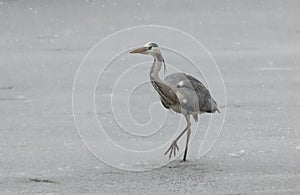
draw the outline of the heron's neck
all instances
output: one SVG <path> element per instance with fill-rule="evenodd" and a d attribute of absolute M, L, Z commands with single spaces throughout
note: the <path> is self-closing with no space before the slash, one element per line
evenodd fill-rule
<path fill-rule="evenodd" d="M 160 71 L 162 66 L 164 62 L 164 60 L 160 51 L 158 50 L 155 54 L 154 56 L 153 54 L 154 60 L 153 64 L 150 70 L 150 79 L 157 82 L 164 82 L 160 79 L 159 75 L 159 71 Z"/>

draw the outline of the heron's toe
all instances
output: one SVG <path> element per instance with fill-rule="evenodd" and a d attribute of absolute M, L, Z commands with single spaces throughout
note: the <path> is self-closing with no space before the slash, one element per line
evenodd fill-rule
<path fill-rule="evenodd" d="M 165 153 L 164 155 L 167 155 L 169 152 L 169 160 L 172 156 L 173 153 L 174 157 L 176 156 L 176 152 L 179 151 L 179 148 L 176 141 L 173 141 L 173 142 L 166 152 Z"/>

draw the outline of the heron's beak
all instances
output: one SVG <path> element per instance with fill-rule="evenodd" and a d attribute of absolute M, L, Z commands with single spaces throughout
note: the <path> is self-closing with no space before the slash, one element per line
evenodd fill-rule
<path fill-rule="evenodd" d="M 136 49 L 130 52 L 131 53 L 142 53 L 146 51 L 148 49 L 146 47 L 143 47 Z"/>

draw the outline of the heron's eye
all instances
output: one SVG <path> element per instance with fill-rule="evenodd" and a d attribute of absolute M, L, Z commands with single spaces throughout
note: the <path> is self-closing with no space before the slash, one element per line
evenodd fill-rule
<path fill-rule="evenodd" d="M 151 46 L 147 49 L 150 50 L 152 49 L 152 46 Z"/>

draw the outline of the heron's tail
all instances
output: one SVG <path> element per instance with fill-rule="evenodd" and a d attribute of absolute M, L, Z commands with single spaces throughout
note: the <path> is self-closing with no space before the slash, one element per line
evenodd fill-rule
<path fill-rule="evenodd" d="M 216 112 L 220 113 L 220 112 L 217 105 L 216 101 L 212 98 L 210 100 L 210 107 L 211 105 L 210 109 L 210 113 L 215 113 Z"/>

